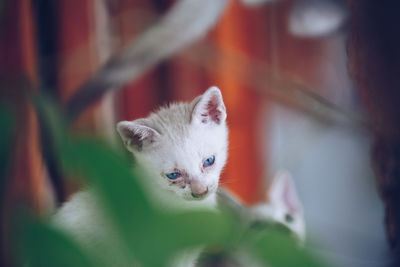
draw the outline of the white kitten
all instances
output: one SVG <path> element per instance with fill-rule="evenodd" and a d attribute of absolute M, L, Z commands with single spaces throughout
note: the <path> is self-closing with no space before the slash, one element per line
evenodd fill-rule
<path fill-rule="evenodd" d="M 132 121 L 125 121 L 118 123 L 117 130 L 127 148 L 133 155 L 135 160 L 147 173 L 141 181 L 150 195 L 150 199 L 155 201 L 156 207 L 188 208 L 207 207 L 214 207 L 216 203 L 216 195 L 220 174 L 226 162 L 228 141 L 228 130 L 226 124 L 226 111 L 220 90 L 216 87 L 211 87 L 202 95 L 196 98 L 190 103 L 177 103 L 162 108 L 145 118 Z M 121 261 L 126 253 L 118 244 L 115 232 L 104 213 L 98 205 L 95 195 L 89 191 L 75 194 L 58 212 L 53 219 L 56 224 L 71 233 L 74 238 L 87 249 L 91 251 L 99 250 L 104 253 L 104 260 L 111 266 L 132 266 L 132 264 Z M 201 249 L 194 249 L 190 252 L 184 252 L 175 260 L 171 266 L 193 266 Z"/>
<path fill-rule="evenodd" d="M 117 129 L 127 148 L 133 155 L 138 164 L 143 167 L 149 175 L 144 184 L 150 193 L 163 204 L 182 207 L 192 207 L 202 205 L 213 206 L 216 202 L 216 192 L 221 171 L 225 164 L 227 156 L 228 132 L 226 125 L 226 113 L 220 90 L 216 87 L 211 87 L 202 95 L 193 100 L 190 104 L 184 103 L 172 104 L 153 113 L 148 118 L 131 121 L 118 122 Z"/>
<path fill-rule="evenodd" d="M 268 189 L 266 192 L 266 201 L 252 206 L 245 206 L 236 198 L 232 194 L 221 188 L 218 193 L 220 203 L 232 210 L 241 217 L 241 218 L 248 226 L 256 223 L 267 224 L 280 224 L 286 226 L 290 231 L 300 242 L 304 242 L 305 238 L 305 224 L 303 210 L 301 202 L 298 198 L 294 182 L 289 172 L 285 170 L 281 170 L 274 176 Z"/>
<path fill-rule="evenodd" d="M 255 221 L 277 223 L 284 225 L 292 232 L 299 241 L 304 242 L 305 240 L 305 224 L 302 204 L 297 195 L 295 185 L 290 173 L 285 170 L 280 170 L 274 177 L 266 194 L 269 201 L 252 206 L 249 209 L 251 221 Z"/>
<path fill-rule="evenodd" d="M 285 170 L 281 170 L 274 176 L 266 193 L 266 201 L 252 206 L 245 206 L 233 195 L 220 187 L 218 194 L 218 202 L 232 211 L 239 216 L 239 221 L 243 222 L 245 227 L 270 227 L 274 225 L 284 225 L 296 239 L 300 246 L 304 245 L 305 237 L 305 224 L 302 205 L 297 195 L 294 182 L 289 172 Z M 239 249 L 232 254 L 230 260 L 234 262 L 234 266 L 241 266 L 246 267 L 248 266 L 257 267 L 266 266 L 257 259 L 248 253 L 248 251 Z M 228 260 L 228 267 L 230 264 Z"/>

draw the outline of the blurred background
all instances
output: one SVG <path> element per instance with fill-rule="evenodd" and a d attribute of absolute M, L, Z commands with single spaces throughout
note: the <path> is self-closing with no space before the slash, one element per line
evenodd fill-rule
<path fill-rule="evenodd" d="M 12 153 L 11 180 L 5 191 L 3 212 L 6 216 L 16 203 L 24 201 L 40 213 L 48 213 L 66 199 L 74 189 L 66 183 L 42 147 L 46 147 L 46 140 L 39 132 L 39 123 L 28 96 L 33 93 L 45 93 L 53 97 L 72 114 L 72 127 L 75 131 L 95 134 L 113 144 L 119 144 L 115 129 L 116 122 L 144 117 L 157 107 L 172 101 L 190 101 L 214 84 L 221 89 L 227 109 L 230 134 L 229 158 L 220 185 L 226 187 L 248 204 L 253 204 L 264 200 L 269 181 L 276 171 L 286 168 L 293 174 L 300 198 L 303 202 L 310 248 L 334 266 L 388 266 L 389 259 L 383 219 L 385 210 L 378 195 L 370 161 L 371 134 L 361 92 L 349 77 L 347 47 L 349 28 L 349 6 L 345 0 L 228 0 L 203 1 L 203 9 L 197 11 L 195 1 L 149 0 L 13 0 L 1 1 L 0 34 L 0 56 L 1 90 L 17 109 L 19 121 Z M 96 82 L 87 82 L 110 59 L 128 52 L 136 56 L 128 57 L 124 69 L 138 69 L 137 73 L 120 78 L 129 82 L 110 81 L 103 93 L 89 98 L 84 107 L 76 108 L 76 92 L 95 88 Z M 147 56 L 137 56 L 141 50 L 136 45 L 147 37 L 143 50 Z M 153 30 L 155 26 L 160 28 L 159 35 Z"/>

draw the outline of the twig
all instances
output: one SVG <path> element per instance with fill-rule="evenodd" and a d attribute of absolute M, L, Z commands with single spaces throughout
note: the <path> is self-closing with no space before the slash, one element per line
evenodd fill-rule
<path fill-rule="evenodd" d="M 239 52 L 226 49 L 222 49 L 211 43 L 203 42 L 190 51 L 184 52 L 184 57 L 194 63 L 203 67 L 208 71 L 221 74 L 229 73 L 229 79 L 235 79 L 237 83 L 241 83 L 255 90 L 260 94 L 272 100 L 301 111 L 310 116 L 321 121 L 335 124 L 357 129 L 370 130 L 369 122 L 360 114 L 342 107 L 315 93 L 311 86 L 300 79 L 296 79 L 291 75 L 272 69 L 269 64 L 249 57 Z M 223 66 L 216 64 L 214 62 L 223 62 Z"/>
<path fill-rule="evenodd" d="M 160 21 L 145 32 L 135 40 L 123 51 L 118 55 L 112 58 L 75 92 L 67 104 L 67 112 L 68 118 L 72 120 L 78 116 L 84 109 L 99 98 L 106 92 L 112 89 L 118 89 L 126 83 L 139 77 L 144 72 L 157 63 L 169 57 L 191 43 L 202 37 L 216 22 L 224 10 L 228 0 L 180 0 L 173 7 Z"/>

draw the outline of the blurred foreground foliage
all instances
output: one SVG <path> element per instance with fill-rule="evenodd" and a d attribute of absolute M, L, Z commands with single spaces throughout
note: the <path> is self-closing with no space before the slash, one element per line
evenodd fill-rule
<path fill-rule="evenodd" d="M 140 263 L 140 266 L 164 266 L 182 250 L 203 246 L 214 254 L 234 256 L 237 251 L 243 252 L 262 266 L 283 266 L 312 267 L 323 266 L 313 255 L 298 246 L 287 234 L 273 228 L 260 230 L 254 229 L 247 229 L 238 221 L 236 216 L 228 212 L 196 211 L 173 213 L 162 212 L 151 205 L 138 180 L 141 174 L 122 153 L 93 138 L 81 137 L 71 134 L 59 109 L 45 97 L 39 96 L 34 100 L 38 116 L 42 123 L 42 131 L 48 131 L 50 137 L 47 144 L 51 147 L 63 172 L 70 177 L 78 177 L 95 189 L 106 211 L 118 232 L 119 240 L 129 251 L 129 262 Z M 54 227 L 47 218 L 40 217 L 27 212 L 21 212 L 14 218 L 13 245 L 16 255 L 16 260 L 19 265 L 36 267 L 72 266 L 76 267 L 107 266 L 101 259 L 101 250 L 97 253 L 88 253 L 67 234 Z M 12 120 L 8 113 L 1 109 L 0 122 L 2 128 L 0 142 L 1 171 L 4 172 L 6 157 L 10 148 L 12 136 Z M 199 263 L 207 266 L 207 259 Z"/>

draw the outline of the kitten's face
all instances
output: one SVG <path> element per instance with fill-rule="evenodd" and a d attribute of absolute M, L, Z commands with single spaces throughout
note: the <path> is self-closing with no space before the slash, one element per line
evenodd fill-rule
<path fill-rule="evenodd" d="M 227 132 L 225 127 L 211 127 L 191 126 L 186 136 L 181 136 L 177 132 L 175 138 L 164 137 L 160 144 L 156 149 L 142 153 L 138 153 L 136 157 L 141 164 L 146 166 L 156 180 L 154 182 L 163 188 L 187 200 L 200 200 L 216 192 L 221 171 L 226 161 L 227 153 Z"/>
<path fill-rule="evenodd" d="M 167 192 L 182 199 L 197 201 L 215 197 L 221 171 L 225 164 L 227 156 L 228 133 L 225 121 L 226 115 L 225 109 L 219 89 L 213 87 L 189 104 L 178 104 L 162 109 L 149 117 L 131 122 L 119 122 L 118 130 L 127 147 L 134 154 L 136 161 L 150 173 L 149 182 L 150 186 L 159 188 L 161 193 Z"/>
<path fill-rule="evenodd" d="M 282 170 L 276 174 L 267 193 L 269 200 L 268 202 L 259 204 L 251 207 L 252 221 L 269 222 L 281 224 L 285 226 L 301 241 L 305 241 L 305 223 L 302 204 L 298 197 L 293 179 L 288 171 Z"/>

